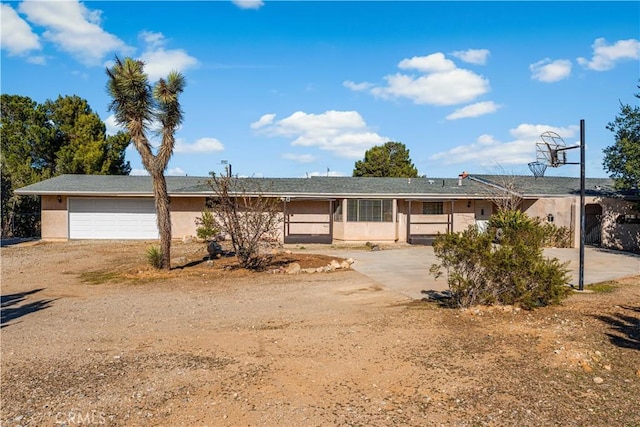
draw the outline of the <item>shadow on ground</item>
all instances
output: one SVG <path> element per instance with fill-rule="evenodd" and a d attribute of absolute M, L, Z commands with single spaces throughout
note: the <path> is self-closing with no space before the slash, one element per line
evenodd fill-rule
<path fill-rule="evenodd" d="M 640 307 L 620 306 L 625 312 L 607 316 L 594 316 L 599 320 L 610 325 L 612 332 L 607 334 L 611 343 L 619 347 L 632 349 L 640 351 L 640 316 Z"/>
<path fill-rule="evenodd" d="M 0 327 L 2 328 L 9 326 L 8 322 L 18 319 L 26 315 L 48 308 L 54 300 L 50 299 L 43 299 L 26 303 L 26 298 L 31 295 L 40 292 L 44 288 L 40 288 L 20 293 L 4 295 L 0 297 L 1 304 Z"/>

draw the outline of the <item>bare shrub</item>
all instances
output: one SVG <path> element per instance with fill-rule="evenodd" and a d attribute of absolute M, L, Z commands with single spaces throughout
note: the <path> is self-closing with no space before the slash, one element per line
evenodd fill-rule
<path fill-rule="evenodd" d="M 225 176 L 217 176 L 213 173 L 209 183 L 215 195 L 211 210 L 215 228 L 225 235 L 229 236 L 234 250 L 242 267 L 253 270 L 263 270 L 269 262 L 269 255 L 260 250 L 266 242 L 278 241 L 277 234 L 283 220 L 281 212 L 281 198 L 265 195 L 266 191 L 257 180 Z"/>

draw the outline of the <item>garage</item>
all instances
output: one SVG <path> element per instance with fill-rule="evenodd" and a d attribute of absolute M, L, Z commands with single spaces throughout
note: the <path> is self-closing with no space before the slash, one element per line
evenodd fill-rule
<path fill-rule="evenodd" d="M 69 213 L 69 239 L 158 239 L 158 232 L 153 198 L 70 198 L 68 207 Z"/>

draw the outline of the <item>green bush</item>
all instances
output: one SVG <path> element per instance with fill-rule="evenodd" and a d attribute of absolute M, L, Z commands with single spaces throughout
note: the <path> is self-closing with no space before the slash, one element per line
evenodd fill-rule
<path fill-rule="evenodd" d="M 146 253 L 146 258 L 149 264 L 153 267 L 157 269 L 161 269 L 162 267 L 163 253 L 160 247 L 155 245 L 147 248 Z"/>
<path fill-rule="evenodd" d="M 501 211 L 493 215 L 489 221 L 489 232 L 496 236 L 496 241 L 503 244 L 508 244 L 512 242 L 524 240 L 529 244 L 541 247 L 570 247 L 571 241 L 571 231 L 566 227 L 559 227 L 538 217 L 532 218 L 525 213 L 517 210 L 510 211 Z"/>
<path fill-rule="evenodd" d="M 196 219 L 196 224 L 197 226 L 196 231 L 197 237 L 201 239 L 206 241 L 211 239 L 218 234 L 219 234 L 220 230 L 215 220 L 213 213 L 206 209 L 202 212 L 202 216 Z"/>
<path fill-rule="evenodd" d="M 439 278 L 445 271 L 454 304 L 463 307 L 487 304 L 517 305 L 528 309 L 551 304 L 558 304 L 571 291 L 566 285 L 569 281 L 567 264 L 561 264 L 557 258 L 548 259 L 543 256 L 542 249 L 545 239 L 545 230 L 542 224 L 521 212 L 512 211 L 498 213 L 490 219 L 488 232 L 482 233 L 473 225 L 463 232 L 438 235 L 433 244 L 435 254 L 440 260 L 440 264 L 431 265 L 430 272 Z"/>

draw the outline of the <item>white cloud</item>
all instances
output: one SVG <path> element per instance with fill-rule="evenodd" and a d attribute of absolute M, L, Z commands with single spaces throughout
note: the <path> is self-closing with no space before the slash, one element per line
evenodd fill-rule
<path fill-rule="evenodd" d="M 480 76 L 468 70 L 462 69 L 456 69 L 446 72 L 440 72 L 416 77 L 398 73 L 394 75 L 385 77 L 387 83 L 387 87 L 374 87 L 370 93 L 385 99 L 403 97 L 413 100 L 417 104 L 428 104 L 442 106 L 453 105 L 471 101 L 488 92 L 488 82 Z"/>
<path fill-rule="evenodd" d="M 445 72 L 454 70 L 456 66 L 453 61 L 445 58 L 444 54 L 439 52 L 426 56 L 420 56 L 422 57 L 415 56 L 409 59 L 404 59 L 397 65 L 401 69 L 415 69 L 419 71 L 427 73 L 436 72 Z"/>
<path fill-rule="evenodd" d="M 524 165 L 536 159 L 535 147 L 542 133 L 546 131 L 554 131 L 564 138 L 574 137 L 578 131 L 578 126 L 558 127 L 545 125 L 522 124 L 508 131 L 513 139 L 509 141 L 503 142 L 487 134 L 479 136 L 475 142 L 465 145 L 459 145 L 447 151 L 436 153 L 430 157 L 431 161 L 436 161 L 444 165 L 476 165 L 484 167 L 493 167 L 497 164 L 502 165 Z"/>
<path fill-rule="evenodd" d="M 571 125 L 567 127 L 559 127 L 547 125 L 519 124 L 519 126 L 509 131 L 511 135 L 519 139 L 525 139 L 531 141 L 537 141 L 542 133 L 549 131 L 555 132 L 560 136 L 564 138 L 571 138 L 577 135 L 580 126 L 575 125 Z"/>
<path fill-rule="evenodd" d="M 464 51 L 455 51 L 451 53 L 451 55 L 465 62 L 474 64 L 479 65 L 485 65 L 490 54 L 490 51 L 486 49 L 469 49 Z"/>
<path fill-rule="evenodd" d="M 149 176 L 149 172 L 144 169 L 133 169 L 130 171 L 130 175 L 135 176 Z"/>
<path fill-rule="evenodd" d="M 251 123 L 250 127 L 253 129 L 259 129 L 273 123 L 274 117 L 275 119 L 276 114 L 264 114 L 258 121 Z"/>
<path fill-rule="evenodd" d="M 338 171 L 332 171 L 328 170 L 330 171 L 320 172 L 316 171 L 312 172 L 306 174 L 307 177 L 328 177 L 326 176 L 333 177 L 337 177 L 348 176 L 343 173 Z"/>
<path fill-rule="evenodd" d="M 167 170 L 165 174 L 167 176 L 186 176 L 187 174 L 182 168 L 178 167 L 174 168 L 172 168 Z"/>
<path fill-rule="evenodd" d="M 481 102 L 469 105 L 462 108 L 456 110 L 452 113 L 445 117 L 448 120 L 454 120 L 463 118 L 476 117 L 496 112 L 501 106 L 496 104 L 492 101 L 485 102 Z"/>
<path fill-rule="evenodd" d="M 617 62 L 628 60 L 638 60 L 640 57 L 640 41 L 634 39 L 620 40 L 609 46 L 604 38 L 597 38 L 592 45 L 593 51 L 593 55 L 591 60 L 582 57 L 577 59 L 582 66 L 588 69 L 596 71 L 606 71 L 614 68 Z"/>
<path fill-rule="evenodd" d="M 310 163 L 316 160 L 316 156 L 315 156 L 311 154 L 300 154 L 286 153 L 281 156 L 285 159 L 300 163 Z"/>
<path fill-rule="evenodd" d="M 261 0 L 232 0 L 232 3 L 242 9 L 258 9 L 264 5 L 264 2 Z"/>
<path fill-rule="evenodd" d="M 41 55 L 37 55 L 35 56 L 31 56 L 27 58 L 27 62 L 38 65 L 45 65 L 46 63 L 46 57 Z"/>
<path fill-rule="evenodd" d="M 107 32 L 100 27 L 101 19 L 100 20 L 101 10 L 90 10 L 78 1 L 23 1 L 19 7 L 20 12 L 25 14 L 31 23 L 44 27 L 46 30 L 43 34 L 43 38 L 57 45 L 62 50 L 69 53 L 79 61 L 88 66 L 100 65 L 106 54 L 113 52 L 130 53 L 131 49 L 124 42 L 114 35 Z"/>
<path fill-rule="evenodd" d="M 106 134 L 109 135 L 114 135 L 121 131 L 125 131 L 126 129 L 118 125 L 116 121 L 115 115 L 111 114 L 113 115 L 108 116 L 104 121 L 106 128 Z"/>
<path fill-rule="evenodd" d="M 181 139 L 176 139 L 176 143 L 174 149 L 175 153 L 195 153 L 218 152 L 224 150 L 224 146 L 218 139 L 214 138 L 204 137 L 206 138 L 201 138 L 191 144 L 187 144 Z"/>
<path fill-rule="evenodd" d="M 355 111 L 329 111 L 319 114 L 310 114 L 299 111 L 286 118 L 271 123 L 260 128 L 259 132 L 270 137 L 287 137 L 294 138 L 290 144 L 294 146 L 316 147 L 320 149 L 329 151 L 340 157 L 355 158 L 361 158 L 365 151 L 373 146 L 382 144 L 391 140 L 370 130 L 359 113 Z"/>
<path fill-rule="evenodd" d="M 139 59 L 145 63 L 145 71 L 152 82 L 165 77 L 172 71 L 184 72 L 188 69 L 196 67 L 199 63 L 197 59 L 191 56 L 183 49 L 165 49 L 166 40 L 163 34 L 145 31 L 140 33 L 140 37 L 146 45 L 146 49 L 141 55 Z"/>
<path fill-rule="evenodd" d="M 0 4 L 0 16 L 1 20 L 0 39 L 1 49 L 8 51 L 9 55 L 16 55 L 25 54 L 34 50 L 40 50 L 41 48 L 38 36 L 32 30 L 28 23 L 21 18 L 13 8 L 6 4 Z"/>
<path fill-rule="evenodd" d="M 365 91 L 375 86 L 371 83 L 365 82 L 360 83 L 356 83 L 352 81 L 345 81 L 342 85 L 354 91 Z"/>
<path fill-rule="evenodd" d="M 405 70 L 412 69 L 419 71 L 419 75 L 400 73 L 385 76 L 386 85 L 372 85 L 361 83 L 345 82 L 345 86 L 355 90 L 368 90 L 373 95 L 384 99 L 407 98 L 418 104 L 424 104 L 444 106 L 470 102 L 489 91 L 489 83 L 487 79 L 469 70 L 456 67 L 454 63 L 439 52 L 427 56 L 419 57 L 414 57 L 400 61 L 398 67 Z"/>
<path fill-rule="evenodd" d="M 532 64 L 529 67 L 532 74 L 532 78 L 539 81 L 548 83 L 555 82 L 568 78 L 571 75 L 572 65 L 571 61 L 561 59 L 552 61 L 549 57 Z"/>

